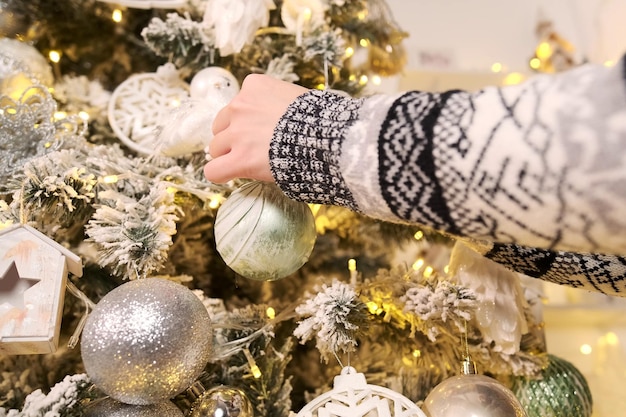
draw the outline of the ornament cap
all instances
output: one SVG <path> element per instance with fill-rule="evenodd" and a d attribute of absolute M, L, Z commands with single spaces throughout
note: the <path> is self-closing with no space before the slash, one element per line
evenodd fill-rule
<path fill-rule="evenodd" d="M 341 371 L 340 375 L 335 376 L 334 381 L 334 388 L 340 390 L 357 389 L 365 389 L 367 386 L 367 382 L 364 374 L 357 372 L 355 368 L 349 366 L 345 366 Z"/>
<path fill-rule="evenodd" d="M 477 374 L 477 370 L 475 362 L 473 361 L 472 361 L 469 357 L 464 359 L 461 363 L 461 373 L 464 375 L 473 375 Z"/>

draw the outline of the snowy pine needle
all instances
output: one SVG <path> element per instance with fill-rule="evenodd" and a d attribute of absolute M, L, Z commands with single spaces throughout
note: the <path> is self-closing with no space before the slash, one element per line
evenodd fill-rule
<path fill-rule="evenodd" d="M 176 13 L 168 13 L 165 21 L 157 17 L 152 19 L 149 25 L 142 30 L 141 34 L 146 44 L 156 55 L 173 59 L 175 64 L 179 67 L 188 63 L 194 62 L 201 67 L 211 64 L 213 51 L 215 47 L 215 39 L 213 31 L 201 22 L 195 22 L 187 13 L 183 16 Z"/>
<path fill-rule="evenodd" d="M 105 203 L 100 205 L 86 227 L 86 231 L 90 241 L 95 242 L 100 248 L 99 264 L 112 268 L 114 272 L 130 279 L 144 277 L 160 270 L 168 259 L 168 251 L 172 243 L 172 237 L 176 232 L 176 224 L 180 209 L 174 202 L 173 193 L 169 192 L 164 184 L 156 184 L 149 193 L 138 200 L 133 199 L 111 190 L 100 193 L 100 199 Z"/>
<path fill-rule="evenodd" d="M 343 61 L 345 54 L 345 41 L 341 35 L 341 30 L 336 28 L 333 32 L 326 28 L 321 27 L 314 31 L 308 36 L 304 38 L 303 43 L 305 50 L 304 60 L 314 60 L 318 58 L 322 61 L 339 68 L 343 67 Z"/>
<path fill-rule="evenodd" d="M 446 328 L 451 324 L 464 333 L 465 323 L 473 317 L 471 313 L 476 307 L 476 298 L 474 293 L 469 289 L 454 284 L 446 280 L 437 280 L 436 282 L 425 285 L 421 285 L 409 288 L 400 301 L 404 302 L 404 311 L 416 315 L 425 325 L 427 338 L 434 342 L 444 326 Z"/>
<path fill-rule="evenodd" d="M 341 352 L 346 353 L 355 351 L 357 344 L 356 336 L 358 332 L 363 330 L 366 320 L 367 313 L 366 306 L 358 297 L 356 292 L 350 285 L 336 281 L 329 286 L 324 284 L 315 296 L 308 299 L 295 310 L 298 315 L 304 317 L 299 323 L 293 334 L 303 343 L 314 338 L 316 339 L 316 345 L 323 359 L 327 362 L 330 357 Z"/>
<path fill-rule="evenodd" d="M 91 386 L 89 378 L 86 374 L 77 374 L 75 375 L 67 376 L 53 387 L 47 395 L 43 393 L 40 389 L 35 390 L 27 397 L 22 411 L 0 409 L 0 417 L 47 417 L 76 416 L 81 415 L 80 411 L 76 411 L 75 408 L 79 408 L 79 401 L 83 398 L 88 397 L 87 389 Z"/>
<path fill-rule="evenodd" d="M 25 179 L 15 204 L 22 204 L 26 208 L 35 213 L 45 211 L 48 222 L 54 221 L 62 223 L 88 209 L 95 197 L 96 177 L 78 164 L 79 155 L 74 150 L 62 150 L 31 160 L 24 168 Z"/>

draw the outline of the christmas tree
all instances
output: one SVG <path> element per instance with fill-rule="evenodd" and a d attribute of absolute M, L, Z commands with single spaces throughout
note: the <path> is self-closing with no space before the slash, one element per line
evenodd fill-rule
<path fill-rule="evenodd" d="M 400 72 L 405 61 L 402 41 L 406 36 L 382 0 L 92 0 L 34 1 L 4 0 L 0 2 L 1 36 L 0 144 L 3 160 L 0 185 L 0 240 L 7 263 L 3 278 L 33 278 L 23 295 L 24 308 L 15 304 L 15 289 L 1 299 L 0 415 L 214 415 L 288 417 L 332 390 L 333 377 L 352 367 L 382 392 L 420 406 L 437 385 L 459 374 L 459 367 L 471 359 L 480 371 L 515 392 L 524 407 L 556 407 L 555 415 L 590 416 L 591 399 L 583 377 L 567 363 L 548 354 L 542 340 L 541 319 L 533 312 L 541 297 L 517 275 L 432 231 L 378 221 L 338 207 L 296 205 L 299 213 L 292 219 L 282 217 L 289 202 L 271 186 L 238 180 L 223 185 L 209 183 L 201 175 L 212 117 L 232 96 L 248 73 L 264 73 L 311 88 L 329 88 L 357 96 L 381 78 Z M 45 277 L 28 276 L 14 250 L 29 251 L 32 241 L 45 243 L 44 258 L 26 261 Z M 44 320 L 52 326 L 50 340 L 33 342 L 33 321 Z M 252 239 L 285 227 L 284 235 L 310 236 L 303 241 Z M 555 400 L 549 405 L 531 391 L 541 376 Z M 64 285 L 58 293 L 44 297 L 36 287 L 57 280 Z M 37 313 L 47 304 L 56 305 L 60 320 Z M 50 252 L 70 267 L 53 269 Z M 255 244 L 233 249 L 242 240 L 236 228 Z M 241 250 L 254 260 L 243 265 Z"/>

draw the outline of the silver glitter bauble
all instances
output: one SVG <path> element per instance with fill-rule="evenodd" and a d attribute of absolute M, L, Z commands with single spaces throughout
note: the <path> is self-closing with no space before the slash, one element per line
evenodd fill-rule
<path fill-rule="evenodd" d="M 82 335 L 81 352 L 86 371 L 95 385 L 109 396 L 124 403 L 141 405 L 158 403 L 169 399 L 189 387 L 203 370 L 210 357 L 212 350 L 211 322 L 207 310 L 197 296 L 185 286 L 164 279 L 148 278 L 128 282 L 114 289 L 102 298 L 88 318 Z"/>
<path fill-rule="evenodd" d="M 428 417 L 457 417 L 461 416 L 484 417 L 526 417 L 526 413 L 516 398 L 512 391 L 493 378 L 477 374 L 463 374 L 444 380 L 431 391 L 425 400 L 422 409 Z"/>
<path fill-rule="evenodd" d="M 85 410 L 84 417 L 183 417 L 184 413 L 170 401 L 147 405 L 132 405 L 119 402 L 110 398 L 105 398 L 94 402 Z"/>
<path fill-rule="evenodd" d="M 243 391 L 236 387 L 220 386 L 211 389 L 203 393 L 194 403 L 191 408 L 190 417 L 253 417 L 254 415 L 252 404 Z"/>
<path fill-rule="evenodd" d="M 227 265 L 240 275 L 255 280 L 270 281 L 280 279 L 294 272 L 306 263 L 313 249 L 316 239 L 315 219 L 307 204 L 292 200 L 285 196 L 275 184 L 261 182 L 249 182 L 233 193 L 218 210 L 214 230 L 217 250 Z"/>

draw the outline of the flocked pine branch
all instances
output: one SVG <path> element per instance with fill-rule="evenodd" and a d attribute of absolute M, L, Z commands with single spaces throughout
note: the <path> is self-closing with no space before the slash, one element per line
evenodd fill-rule
<path fill-rule="evenodd" d="M 415 314 L 424 325 L 425 333 L 433 343 L 441 332 L 441 326 L 449 326 L 464 334 L 467 322 L 472 319 L 472 313 L 476 308 L 476 297 L 472 290 L 468 289 L 444 279 L 422 285 L 412 286 L 399 300 L 404 303 L 404 312 Z"/>
<path fill-rule="evenodd" d="M 179 208 L 174 202 L 174 195 L 166 189 L 168 185 L 156 184 L 150 193 L 137 200 L 128 197 L 113 191 L 104 191 L 100 193 L 100 204 L 85 229 L 89 241 L 95 243 L 99 249 L 99 261 L 102 266 L 109 267 L 117 274 L 126 279 L 134 279 L 148 276 L 161 270 L 168 257 L 168 250 L 172 243 L 172 237 L 176 232 L 176 222 L 181 214 Z"/>
<path fill-rule="evenodd" d="M 77 374 L 67 376 L 53 387 L 47 395 L 43 393 L 40 389 L 34 391 L 26 398 L 22 412 L 14 409 L 6 410 L 0 407 L 0 417 L 54 417 L 58 416 L 71 417 L 77 417 L 83 415 L 80 401 L 91 397 L 90 389 L 91 385 L 89 378 L 86 374 Z"/>
<path fill-rule="evenodd" d="M 318 61 L 323 65 L 328 64 L 340 69 L 344 62 L 346 42 L 341 35 L 341 29 L 330 30 L 324 27 L 320 27 L 303 39 L 304 59 L 308 61 Z"/>
<path fill-rule="evenodd" d="M 357 344 L 357 335 L 366 331 L 367 317 L 366 306 L 359 298 L 354 288 L 348 284 L 337 281 L 334 281 L 331 285 L 323 284 L 321 288 L 316 289 L 317 294 L 298 306 L 295 311 L 302 318 L 293 334 L 300 339 L 301 343 L 314 339 L 316 340 L 316 346 L 326 363 L 331 356 L 355 351 Z"/>
<path fill-rule="evenodd" d="M 34 221 L 39 225 L 46 224 L 50 227 L 61 228 L 73 228 L 82 226 L 87 220 L 91 213 L 91 206 L 96 197 L 95 189 L 97 180 L 94 174 L 90 172 L 80 163 L 82 152 L 71 150 L 62 150 L 30 160 L 24 168 L 22 186 L 14 195 L 12 203 L 14 210 L 20 213 L 21 220 Z M 50 234 L 58 231 L 50 230 Z"/>
<path fill-rule="evenodd" d="M 165 57 L 179 68 L 189 66 L 200 68 L 213 64 L 215 49 L 215 41 L 213 30 L 201 22 L 193 20 L 189 14 L 180 15 L 176 13 L 169 13 L 165 20 L 156 17 L 151 20 L 150 24 L 143 29 L 141 34 L 147 46 L 158 56 Z"/>

